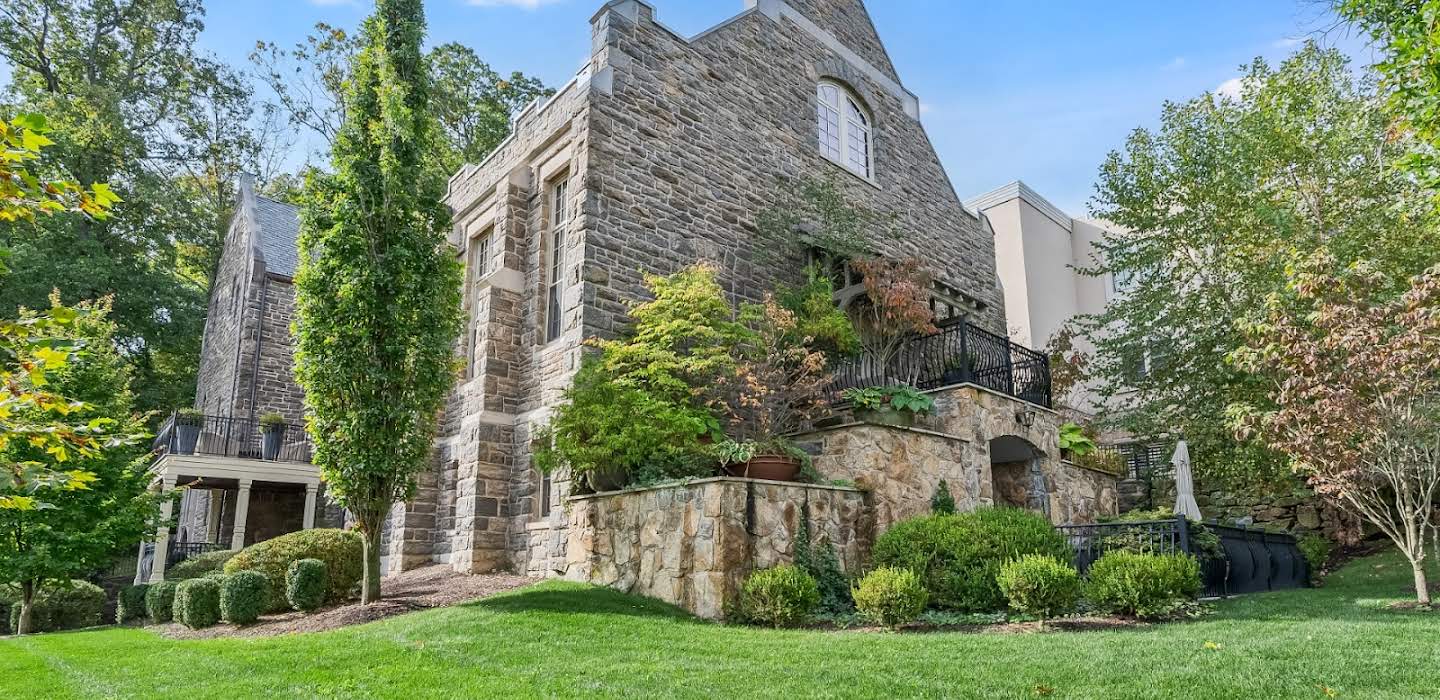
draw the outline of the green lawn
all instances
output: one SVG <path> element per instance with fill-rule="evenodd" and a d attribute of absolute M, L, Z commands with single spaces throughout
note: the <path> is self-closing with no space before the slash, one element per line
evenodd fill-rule
<path fill-rule="evenodd" d="M 125 697 L 420 697 L 642 696 L 722 698 L 740 696 L 892 697 L 896 696 L 1071 697 L 1320 698 L 1328 687 L 1342 697 L 1440 697 L 1440 613 L 1383 611 L 1385 603 L 1405 598 L 1409 575 L 1398 557 L 1388 555 L 1359 561 L 1333 577 L 1326 588 L 1252 596 L 1220 603 L 1218 614 L 1198 622 L 1120 631 L 1015 635 L 950 633 L 922 634 L 837 633 L 730 628 L 694 621 L 663 605 L 577 584 L 546 583 L 458 608 L 432 610 L 329 633 L 248 640 L 171 641 L 139 629 L 109 629 L 0 640 L 0 698 Z"/>

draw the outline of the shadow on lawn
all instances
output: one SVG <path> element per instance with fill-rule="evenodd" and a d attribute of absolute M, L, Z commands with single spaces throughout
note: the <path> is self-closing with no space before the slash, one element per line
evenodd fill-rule
<path fill-rule="evenodd" d="M 471 607 L 505 613 L 524 613 L 529 612 L 583 614 L 604 614 L 654 618 L 664 618 L 690 622 L 698 620 L 684 610 L 660 601 L 629 595 L 610 589 L 567 583 L 544 583 L 507 594 L 491 597 L 465 605 Z"/>

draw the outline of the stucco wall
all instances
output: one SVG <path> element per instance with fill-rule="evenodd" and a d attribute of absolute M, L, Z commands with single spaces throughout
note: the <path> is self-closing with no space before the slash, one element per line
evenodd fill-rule
<path fill-rule="evenodd" d="M 720 618 L 724 603 L 738 593 L 739 585 L 751 571 L 793 561 L 794 532 L 806 512 L 813 543 L 828 542 L 834 546 L 844 571 L 855 573 L 866 559 L 872 539 L 871 516 L 863 494 L 853 489 L 728 478 L 717 478 L 655 489 L 572 498 L 569 503 L 569 525 L 566 543 L 566 578 L 665 600 L 706 618 Z"/>

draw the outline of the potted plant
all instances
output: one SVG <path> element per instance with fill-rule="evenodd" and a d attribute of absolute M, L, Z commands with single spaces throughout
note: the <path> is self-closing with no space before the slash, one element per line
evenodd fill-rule
<path fill-rule="evenodd" d="M 842 394 L 842 398 L 850 403 L 856 419 L 863 422 L 904 427 L 913 425 L 917 416 L 930 414 L 934 407 L 934 401 L 929 395 L 922 393 L 913 387 L 904 385 L 897 386 L 856 388 L 847 390 Z"/>
<path fill-rule="evenodd" d="M 205 421 L 205 416 L 200 410 L 192 408 L 185 408 L 177 411 L 174 420 L 174 426 L 175 436 L 173 446 L 174 453 L 181 455 L 194 455 L 197 446 L 199 437 Z"/>
<path fill-rule="evenodd" d="M 832 380 L 824 353 L 811 347 L 797 331 L 797 315 L 769 296 L 762 305 L 746 305 L 741 312 L 742 322 L 754 332 L 737 350 L 736 373 L 726 383 L 723 392 L 733 431 L 732 437 L 716 446 L 724 469 L 729 475 L 789 482 L 797 477 L 808 456 L 787 438 L 829 409 L 824 392 Z"/>
<path fill-rule="evenodd" d="M 1073 422 L 1067 422 L 1059 427 L 1059 445 L 1063 459 L 1082 458 L 1096 451 L 1099 445 L 1088 435 L 1083 427 Z"/>
<path fill-rule="evenodd" d="M 288 426 L 284 417 L 280 413 L 271 412 L 262 415 L 259 421 L 262 435 L 262 459 L 270 461 L 278 460 L 283 444 Z"/>

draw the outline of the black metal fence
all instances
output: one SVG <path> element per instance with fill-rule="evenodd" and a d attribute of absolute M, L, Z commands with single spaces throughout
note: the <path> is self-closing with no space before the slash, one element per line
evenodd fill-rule
<path fill-rule="evenodd" d="M 312 446 L 306 430 L 300 425 L 261 426 L 257 419 L 173 414 L 160 427 L 154 445 L 159 452 L 177 455 L 206 455 L 293 462 L 311 462 Z"/>
<path fill-rule="evenodd" d="M 834 390 L 904 383 L 926 390 L 954 384 L 971 383 L 1047 408 L 1052 406 L 1050 365 L 1048 355 L 1013 343 L 1007 339 L 962 320 L 942 326 L 938 333 L 914 338 L 907 342 L 888 365 L 872 357 L 860 357 L 841 363 L 835 371 Z"/>
<path fill-rule="evenodd" d="M 1200 560 L 1206 596 L 1219 596 L 1302 587 L 1309 584 L 1308 568 L 1294 537 L 1288 534 L 1223 525 L 1212 522 L 1194 524 L 1183 518 L 1163 520 L 1058 526 L 1075 552 L 1074 563 L 1082 574 L 1088 573 L 1091 566 L 1107 552 L 1123 549 L 1161 554 L 1188 553 Z M 1196 540 L 1201 527 L 1218 537 L 1223 554 L 1209 551 Z"/>
<path fill-rule="evenodd" d="M 168 550 L 166 564 L 168 568 L 195 556 L 209 552 L 227 549 L 229 548 L 218 543 L 198 542 L 170 542 Z"/>

